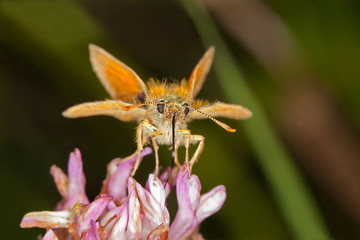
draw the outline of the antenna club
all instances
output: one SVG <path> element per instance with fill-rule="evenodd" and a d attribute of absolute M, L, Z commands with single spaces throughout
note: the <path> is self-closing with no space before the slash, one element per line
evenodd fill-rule
<path fill-rule="evenodd" d="M 230 132 L 236 132 L 236 129 L 230 128 L 227 130 Z"/>
<path fill-rule="evenodd" d="M 127 111 L 131 109 L 131 106 L 126 106 L 121 108 L 123 109 L 121 110 Z"/>

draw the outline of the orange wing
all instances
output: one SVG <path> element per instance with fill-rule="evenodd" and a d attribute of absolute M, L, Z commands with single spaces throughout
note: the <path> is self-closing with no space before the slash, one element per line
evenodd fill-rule
<path fill-rule="evenodd" d="M 90 61 L 93 69 L 103 85 L 107 91 L 113 99 L 118 99 L 127 102 L 135 103 L 139 96 L 146 97 L 147 93 L 146 87 L 144 83 L 136 73 L 129 67 L 125 64 L 114 57 L 103 49 L 93 44 L 89 44 L 90 57 Z"/>
<path fill-rule="evenodd" d="M 210 69 L 212 63 L 215 50 L 216 49 L 212 46 L 211 46 L 200 60 L 193 70 L 189 79 L 188 86 L 189 93 L 191 98 L 193 98 L 197 95 L 201 88 Z"/>
<path fill-rule="evenodd" d="M 213 117 L 222 117 L 234 119 L 244 119 L 248 118 L 252 116 L 252 112 L 248 109 L 240 105 L 221 103 L 223 102 L 215 102 L 217 103 L 208 104 L 197 109 L 200 110 L 200 111 Z M 189 116 L 189 118 L 194 119 L 203 119 L 208 117 L 200 113 L 194 111 L 190 111 Z"/>
<path fill-rule="evenodd" d="M 122 110 L 122 107 L 128 106 L 128 104 L 120 100 L 107 100 L 105 101 L 101 101 L 84 103 L 73 106 L 69 108 L 63 112 L 63 116 L 70 118 L 85 117 L 90 116 L 103 115 L 107 115 L 112 116 L 121 120 L 122 121 L 128 121 L 139 120 L 144 119 L 145 109 L 141 108 L 135 108 L 128 111 Z"/>

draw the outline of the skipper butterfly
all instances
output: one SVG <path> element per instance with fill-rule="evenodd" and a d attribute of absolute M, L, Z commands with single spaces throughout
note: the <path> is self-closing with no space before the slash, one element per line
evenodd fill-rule
<path fill-rule="evenodd" d="M 185 161 L 190 171 L 204 148 L 204 136 L 192 134 L 187 127 L 187 123 L 195 119 L 201 119 L 208 118 L 229 132 L 237 131 L 213 117 L 223 117 L 235 119 L 246 119 L 252 115 L 251 111 L 243 106 L 218 102 L 210 103 L 206 101 L 195 99 L 203 84 L 210 69 L 215 51 L 214 47 L 210 47 L 194 68 L 188 81 L 184 79 L 179 82 L 160 81 L 152 78 L 146 83 L 129 67 L 98 46 L 89 44 L 90 60 L 94 71 L 113 100 L 98 101 L 79 104 L 69 108 L 62 114 L 66 117 L 73 118 L 100 115 L 110 115 L 124 122 L 131 121 L 139 122 L 136 132 L 137 151 L 136 149 L 137 159 L 132 173 L 132 177 L 138 168 L 141 160 L 140 153 L 144 146 L 151 141 L 155 152 L 156 166 L 155 171 L 156 177 L 159 171 L 158 145 L 172 145 L 172 168 L 174 163 L 180 166 L 177 155 L 178 146 L 184 145 L 186 149 Z M 198 144 L 193 155 L 189 161 L 189 144 Z"/>

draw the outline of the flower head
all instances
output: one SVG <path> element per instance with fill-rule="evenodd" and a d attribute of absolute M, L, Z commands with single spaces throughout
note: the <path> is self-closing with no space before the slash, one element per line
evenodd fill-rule
<path fill-rule="evenodd" d="M 171 239 L 175 240 L 190 237 L 197 239 L 203 239 L 197 231 L 199 224 L 207 217 L 218 211 L 222 206 L 226 197 L 225 186 L 216 187 L 204 195 L 200 195 L 201 186 L 198 176 L 190 175 L 185 163 L 179 171 L 176 178 L 176 184 L 166 183 L 170 170 L 165 171 L 158 179 L 154 174 L 150 174 L 145 189 L 135 179 L 130 176 L 136 160 L 136 155 L 123 159 L 117 158 L 108 163 L 107 175 L 99 196 L 90 203 L 85 193 L 85 177 L 83 171 L 80 151 L 76 149 L 70 156 L 67 176 L 62 170 L 55 166 L 51 166 L 51 171 L 58 189 L 63 198 L 58 204 L 55 211 L 31 212 L 25 215 L 21 222 L 21 227 L 40 227 L 48 229 L 43 239 L 158 239 Z M 176 187 L 176 192 L 178 204 L 178 210 L 174 221 L 170 224 L 170 218 L 166 203 L 166 199 L 172 187 Z M 151 153 L 151 148 L 145 148 L 142 153 L 142 157 Z"/>

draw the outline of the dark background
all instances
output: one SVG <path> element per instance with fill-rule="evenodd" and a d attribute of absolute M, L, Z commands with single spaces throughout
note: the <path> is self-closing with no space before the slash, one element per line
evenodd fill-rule
<path fill-rule="evenodd" d="M 29 211 L 52 210 L 60 197 L 49 173 L 50 165 L 55 164 L 66 170 L 69 153 L 77 146 L 82 153 L 87 181 L 86 190 L 91 200 L 98 194 L 104 176 L 107 162 L 116 157 L 125 157 L 137 149 L 134 140 L 136 123 L 123 123 L 109 117 L 94 117 L 70 120 L 61 116 L 62 111 L 75 104 L 87 101 L 101 100 L 109 97 L 92 71 L 88 58 L 88 44 L 93 43 L 102 47 L 134 69 L 142 79 L 172 77 L 179 79 L 187 77 L 208 46 L 204 46 L 192 21 L 180 2 L 171 1 L 18 1 L 2 0 L 0 4 L 0 93 L 1 113 L 0 144 L 1 219 L 2 239 L 35 239 L 44 229 L 20 229 L 19 225 L 23 215 Z M 254 95 L 265 110 L 270 125 L 301 176 L 301 182 L 310 194 L 330 236 L 336 239 L 359 239 L 360 201 L 360 110 L 359 106 L 360 6 L 356 0 L 302 1 L 267 0 L 218 1 L 200 1 L 209 13 Z M 286 209 L 276 198 L 254 147 L 254 142 L 250 143 L 242 125 L 233 120 L 219 119 L 238 129 L 235 134 L 228 133 L 208 120 L 197 121 L 189 125 L 192 132 L 206 136 L 204 152 L 194 170 L 202 182 L 204 193 L 219 184 L 226 185 L 228 197 L 222 210 L 204 222 L 200 230 L 206 238 L 247 239 L 296 239 L 283 214 Z M 227 93 L 219 83 L 229 79 L 220 78 L 211 71 L 198 97 L 207 99 L 227 101 Z M 144 159 L 136 178 L 143 182 L 154 167 L 154 156 Z M 170 166 L 170 152 L 163 145 L 160 155 L 161 165 Z M 176 210 L 173 195 L 169 204 L 173 217 Z M 279 181 L 287 182 L 279 168 Z M 299 202 L 298 214 L 302 214 L 302 204 Z"/>

